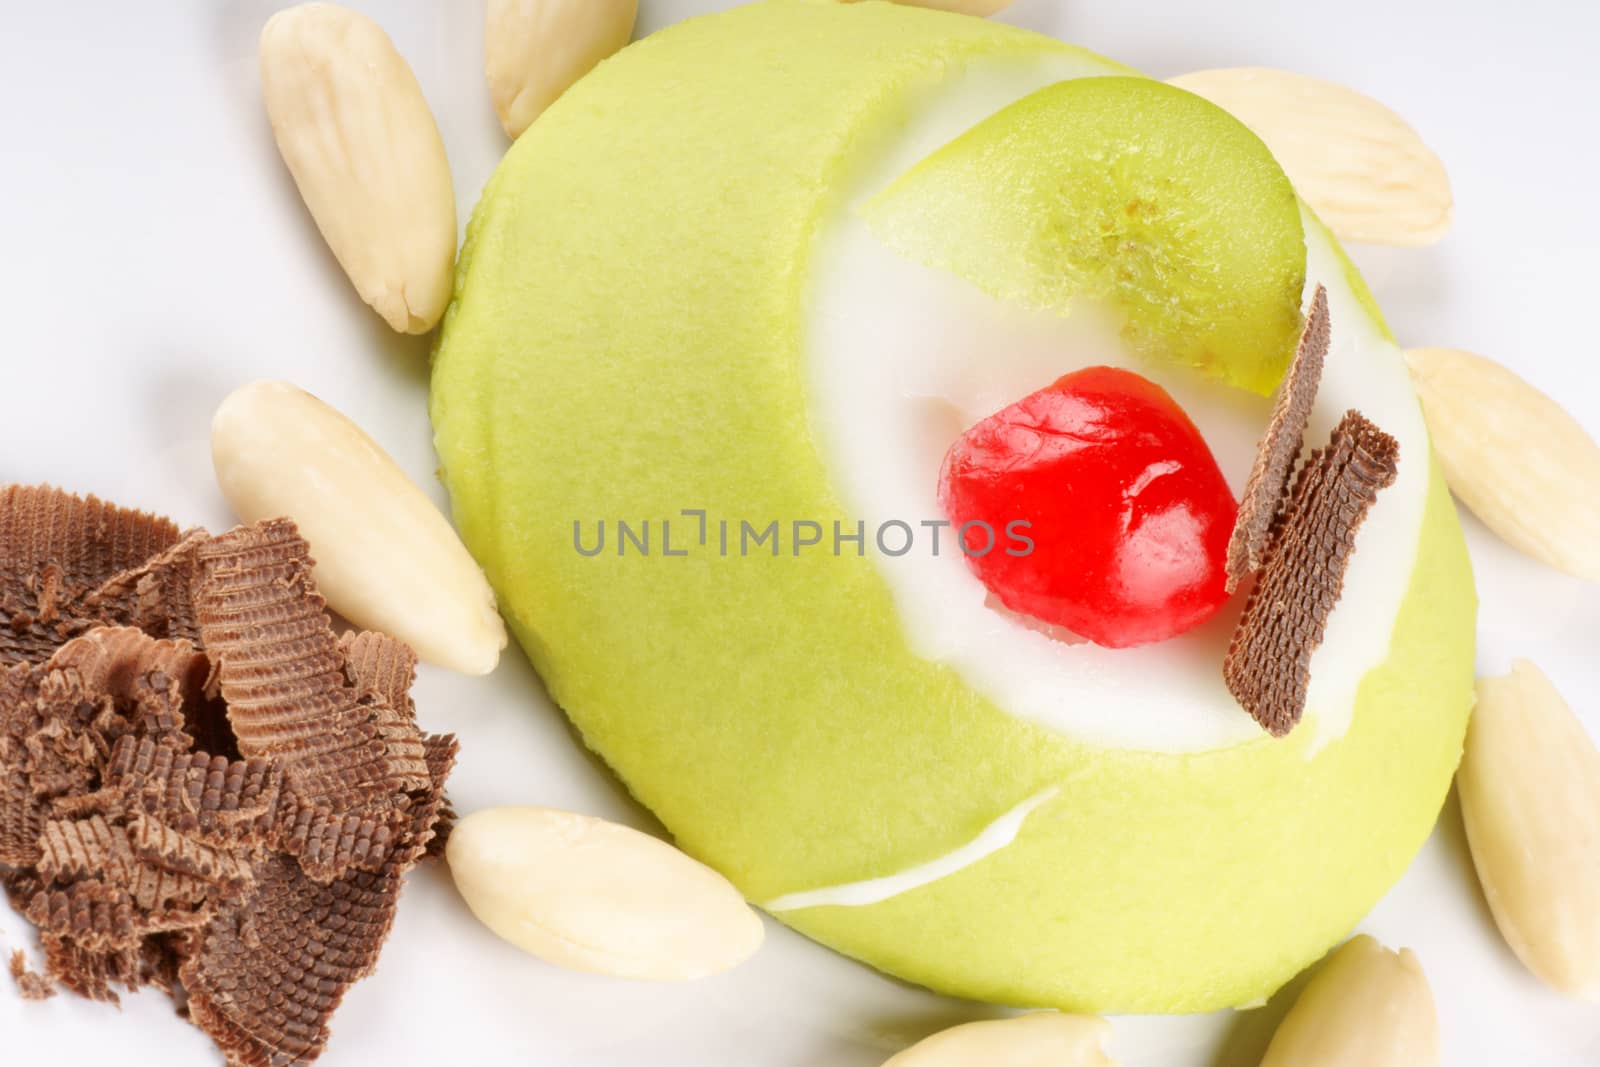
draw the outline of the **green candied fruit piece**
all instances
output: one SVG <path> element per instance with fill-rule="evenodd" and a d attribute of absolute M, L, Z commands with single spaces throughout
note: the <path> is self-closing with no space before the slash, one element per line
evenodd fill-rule
<path fill-rule="evenodd" d="M 1000 299 L 1065 313 L 1082 298 L 1109 305 L 1122 315 L 1127 343 L 1144 357 L 1186 364 L 1255 392 L 1270 393 L 1287 367 L 1298 332 L 1306 255 L 1299 205 L 1289 181 L 1262 142 L 1235 118 L 1199 97 L 1155 81 L 1133 77 L 1097 77 L 1054 84 L 995 114 L 914 166 L 862 207 L 874 233 L 903 254 L 932 267 L 957 274 Z"/>

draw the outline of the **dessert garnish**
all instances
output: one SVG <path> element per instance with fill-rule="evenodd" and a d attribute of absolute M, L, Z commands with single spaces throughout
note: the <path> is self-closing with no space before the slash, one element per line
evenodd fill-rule
<path fill-rule="evenodd" d="M 940 503 L 965 540 L 968 565 L 1005 606 L 1108 647 L 1125 647 L 1168 639 L 1208 619 L 1227 599 L 1223 561 L 1236 514 L 1236 503 L 1204 438 L 1174 399 L 1156 384 L 1126 369 L 1098 366 L 1076 371 L 973 425 L 947 452 L 940 478 Z M 1033 550 L 1013 550 L 1001 534 L 1024 531 Z"/>
<path fill-rule="evenodd" d="M 214 1038 L 232 1065 L 311 1061 L 327 1042 L 329 1019 L 351 983 L 371 972 L 393 920 L 402 877 L 449 826 L 442 790 L 456 753 L 455 739 L 422 732 L 407 694 L 415 662 L 408 648 L 379 633 L 337 639 L 314 583 L 308 548 L 288 520 L 263 521 L 213 538 L 163 520 L 49 488 L 0 488 L 0 737 L 0 862 L 12 904 L 40 929 L 47 979 L 91 998 L 116 1001 L 114 988 L 153 985 L 186 996 L 188 1018 Z"/>
<path fill-rule="evenodd" d="M 1275 523 L 1283 511 L 1287 492 L 1315 400 L 1331 338 L 1326 290 L 1318 284 L 1290 367 L 1276 398 L 1268 427 L 1260 444 L 1244 490 L 1237 522 L 1227 548 L 1227 589 L 1231 594 L 1246 577 L 1262 567 Z"/>
<path fill-rule="evenodd" d="M 1310 677 L 1310 658 L 1323 639 L 1328 618 L 1340 596 L 1356 533 L 1378 492 L 1395 481 L 1399 442 L 1352 409 L 1337 425 L 1327 446 L 1312 453 L 1298 475 L 1269 546 L 1264 565 L 1249 596 L 1224 663 L 1224 677 L 1230 691 L 1259 724 L 1274 736 L 1285 736 L 1303 716 Z"/>

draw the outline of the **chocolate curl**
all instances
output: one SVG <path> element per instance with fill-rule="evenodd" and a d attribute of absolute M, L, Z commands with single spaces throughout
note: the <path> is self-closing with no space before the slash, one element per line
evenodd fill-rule
<path fill-rule="evenodd" d="M 1332 339 L 1326 290 L 1318 285 L 1294 357 L 1276 399 L 1266 433 L 1260 443 L 1241 503 L 1237 521 L 1228 546 L 1226 562 L 1227 590 L 1231 594 L 1244 579 L 1264 565 L 1274 529 L 1284 510 L 1294 465 L 1299 456 Z"/>
<path fill-rule="evenodd" d="M 1286 513 L 1276 530 L 1265 563 L 1240 619 L 1224 664 L 1224 677 L 1229 689 L 1247 711 L 1273 736 L 1285 736 L 1302 719 L 1310 680 L 1310 659 L 1323 640 L 1328 617 L 1339 600 L 1357 532 L 1380 491 L 1396 478 L 1399 447 L 1395 439 L 1352 410 L 1335 429 L 1328 446 L 1313 453 L 1296 482 Z"/>

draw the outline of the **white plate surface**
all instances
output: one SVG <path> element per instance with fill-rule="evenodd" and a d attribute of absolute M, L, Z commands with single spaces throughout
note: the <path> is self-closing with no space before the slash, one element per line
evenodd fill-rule
<path fill-rule="evenodd" d="M 212 483 L 206 439 L 210 412 L 231 387 L 258 376 L 289 377 L 361 422 L 441 504 L 425 411 L 426 342 L 397 338 L 355 299 L 305 214 L 272 145 L 259 98 L 254 41 L 275 0 L 36 0 L 6 5 L 0 33 L 0 285 L 10 322 L 0 364 L 0 481 L 49 481 L 221 529 L 231 520 Z M 1211 66 L 1274 65 L 1348 82 L 1391 104 L 1415 124 L 1450 167 L 1458 204 L 1456 231 L 1431 250 L 1354 249 L 1403 343 L 1471 347 L 1499 358 L 1563 401 L 1600 434 L 1600 374 L 1592 327 L 1600 227 L 1596 188 L 1600 7 L 1568 0 L 1286 3 L 1275 0 L 1018 0 L 1006 19 L 1084 44 L 1161 76 Z M 559 972 L 506 947 L 473 922 L 437 864 L 413 874 L 378 974 L 355 988 L 337 1019 L 326 1065 L 539 1064 L 551 1067 L 874 1066 L 907 1041 L 986 1010 L 899 986 L 771 924 L 768 947 L 729 977 L 683 987 L 644 986 Z M 1522 970 L 1495 933 L 1472 873 L 1453 797 L 1425 851 L 1361 929 L 1420 952 L 1440 1007 L 1446 1064 L 1575 1067 L 1600 1063 L 1600 1009 L 1549 994 Z M 424 670 L 416 692 L 426 726 L 461 734 L 464 755 L 450 786 L 459 808 L 537 802 L 653 826 L 581 750 L 518 653 L 487 681 Z M 1600 591 L 1521 558 L 1467 519 L 1482 601 L 1480 670 L 1502 672 L 1514 655 L 1536 657 L 1600 734 Z M 450 151 L 463 221 L 505 146 L 481 80 L 481 0 L 358 0 L 385 26 L 418 72 Z M 0 979 L 0 1024 L 9 1062 L 172 1066 L 216 1062 L 209 1044 L 153 992 L 125 998 L 122 1011 L 65 996 L 25 1006 Z M 1127 1067 L 1253 1067 L 1295 987 L 1260 1010 L 1198 1017 L 1116 1019 L 1115 1051 Z M 729 3 L 641 0 L 641 33 Z M 25 923 L 0 906 L 0 952 L 35 947 Z"/>

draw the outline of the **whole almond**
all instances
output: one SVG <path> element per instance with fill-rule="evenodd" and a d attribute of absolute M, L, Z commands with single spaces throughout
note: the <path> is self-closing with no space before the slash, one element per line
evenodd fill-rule
<path fill-rule="evenodd" d="M 883 1067 L 1073 1067 L 1117 1067 L 1103 1050 L 1112 1028 L 1100 1017 L 1038 1012 L 1007 1019 L 968 1023 L 942 1031 L 893 1056 Z"/>
<path fill-rule="evenodd" d="M 1489 906 L 1506 941 L 1529 969 L 1556 990 L 1590 999 L 1600 998 L 1600 752 L 1547 677 L 1532 662 L 1517 660 L 1509 676 L 1478 680 L 1478 704 L 1472 716 L 1457 783 L 1470 848 Z"/>
<path fill-rule="evenodd" d="M 457 232 L 453 188 L 443 143 L 415 76 L 381 28 L 363 15 L 330 3 L 310 3 L 278 12 L 264 26 L 259 48 L 264 100 L 277 145 L 319 230 L 358 292 L 397 332 L 426 333 L 438 322 L 450 298 Z"/>
<path fill-rule="evenodd" d="M 446 519 L 376 443 L 347 418 L 312 395 L 284 382 L 262 381 L 239 388 L 220 405 L 212 424 L 212 455 L 218 482 L 233 511 L 245 522 L 285 516 L 295 520 L 316 561 L 315 581 L 331 607 L 355 625 L 384 632 L 409 643 L 423 660 L 471 675 L 492 671 L 508 639 L 488 583 Z"/>
<path fill-rule="evenodd" d="M 1556 568 L 1593 581 L 1600 581 L 1600 445 L 1555 401 L 1506 368 L 1482 356 L 1446 348 L 1418 348 L 1406 353 L 1433 442 L 1450 489 L 1494 532 L 1514 547 Z"/>
<path fill-rule="evenodd" d="M 1010 6 L 1013 0 L 892 0 L 894 2 L 909 6 L 913 6 L 983 17 L 992 15 Z"/>
<path fill-rule="evenodd" d="M 1339 238 L 1385 245 L 1420 246 L 1435 243 L 1450 229 L 1454 201 L 1447 174 L 1440 160 L 1401 117 L 1371 98 L 1339 84 L 1287 72 L 1263 68 L 1234 68 L 1199 71 L 1174 78 L 1169 83 L 1212 101 L 1235 116 L 1263 140 L 1302 197 Z"/>
<path fill-rule="evenodd" d="M 689 981 L 729 970 L 755 953 L 765 936 L 762 920 L 723 877 L 668 844 L 646 834 L 593 817 L 538 807 L 505 807 L 476 812 L 460 822 L 449 836 L 447 856 L 453 879 L 472 912 L 495 933 L 512 944 L 551 963 L 576 970 L 650 981 Z"/>
<path fill-rule="evenodd" d="M 1429 982 L 1411 950 L 1389 951 L 1370 937 L 1361 934 L 1340 947 L 1313 977 L 1278 1027 L 1260 1067 L 1436 1067 L 1440 1062 L 1438 1024 Z"/>
<path fill-rule="evenodd" d="M 485 69 L 493 103 L 506 134 L 515 139 L 575 82 L 630 41 L 637 14 L 637 0 L 488 0 L 485 35 Z"/>

